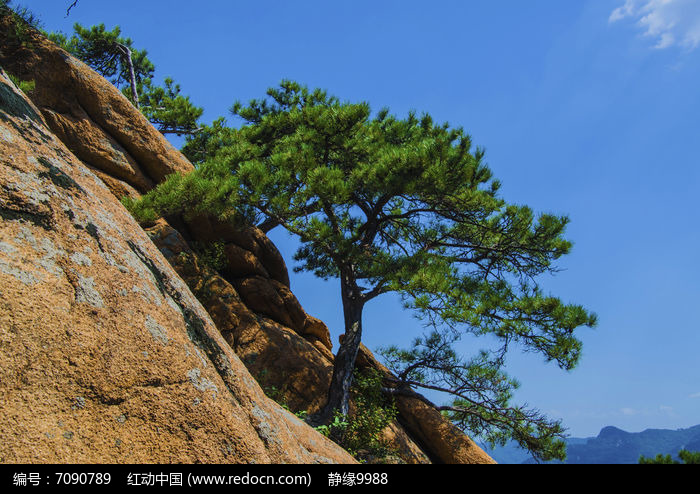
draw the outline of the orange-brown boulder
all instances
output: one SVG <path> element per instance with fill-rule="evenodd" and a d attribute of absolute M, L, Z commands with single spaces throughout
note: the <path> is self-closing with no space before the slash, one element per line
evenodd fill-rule
<path fill-rule="evenodd" d="M 236 228 L 211 217 L 201 215 L 187 221 L 179 227 L 186 229 L 188 235 L 194 242 L 206 245 L 223 244 L 224 259 L 219 270 L 220 274 L 233 285 L 246 306 L 252 311 L 290 328 L 307 339 L 332 350 L 329 328 L 322 321 L 307 314 L 290 288 L 289 275 L 284 261 L 278 249 L 262 231 L 254 227 Z"/>
<path fill-rule="evenodd" d="M 95 174 L 80 162 L 44 125 L 38 112 L 0 71 L 0 393 L 0 458 L 3 462 L 132 463 L 204 462 L 209 463 L 281 463 L 354 462 L 346 452 L 268 399 L 219 332 L 205 310 L 146 235 Z"/>
<path fill-rule="evenodd" d="M 330 381 L 333 355 L 326 346 L 317 342 L 318 338 L 313 335 L 303 335 L 258 313 L 252 312 L 239 296 L 235 288 L 214 270 L 200 261 L 180 233 L 161 219 L 146 230 L 150 237 L 205 307 L 226 340 L 267 392 L 295 411 L 305 410 L 311 412 L 318 411 L 324 403 Z"/>
<path fill-rule="evenodd" d="M 191 237 L 199 242 L 210 243 L 222 242 L 226 244 L 232 244 L 254 256 L 260 262 L 256 266 L 256 274 L 263 274 L 264 277 L 269 278 L 289 287 L 290 283 L 287 267 L 282 256 L 274 244 L 262 231 L 255 227 L 235 228 L 231 225 L 220 221 L 210 216 L 199 215 L 186 221 L 186 227 Z M 241 277 L 233 268 L 230 274 L 233 279 Z M 264 269 L 265 275 L 258 270 L 260 266 Z M 245 275 L 250 273 L 241 273 Z"/>
<path fill-rule="evenodd" d="M 6 70 L 20 79 L 34 81 L 35 87 L 29 96 L 43 115 L 50 129 L 74 154 L 89 166 L 101 171 L 141 193 L 146 191 L 172 173 L 187 173 L 194 168 L 114 86 L 82 62 L 65 52 L 38 32 L 28 29 L 22 41 L 13 36 L 15 19 L 0 12 L 0 63 Z M 124 193 L 125 188 L 112 188 L 116 195 Z"/>
<path fill-rule="evenodd" d="M 401 417 L 403 426 L 411 432 L 412 436 L 422 444 L 429 445 L 429 451 L 432 458 L 441 463 L 452 464 L 488 464 L 496 462 L 484 452 L 478 445 L 447 419 L 435 408 L 427 404 L 421 398 L 413 398 L 399 395 L 395 397 L 396 405 Z"/>

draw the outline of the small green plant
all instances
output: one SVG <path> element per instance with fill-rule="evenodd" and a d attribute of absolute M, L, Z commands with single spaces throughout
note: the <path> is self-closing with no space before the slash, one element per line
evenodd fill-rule
<path fill-rule="evenodd" d="M 222 269 L 226 266 L 227 260 L 225 250 L 225 242 L 193 242 L 192 247 L 196 254 L 199 261 L 203 264 L 213 269 L 218 271 Z"/>
<path fill-rule="evenodd" d="M 255 375 L 256 380 L 267 397 L 278 403 L 281 407 L 288 411 L 292 411 L 284 395 L 284 392 L 274 384 L 269 383 L 269 378 L 268 376 L 269 372 L 267 369 L 263 369 Z"/>
<path fill-rule="evenodd" d="M 284 398 L 283 393 L 280 389 L 273 385 L 269 386 L 264 386 L 263 390 L 268 397 L 273 400 L 277 402 L 281 406 L 289 411 L 289 408 Z"/>
<path fill-rule="evenodd" d="M 343 440 L 350 424 L 349 424 L 344 416 L 338 412 L 336 412 L 331 423 L 327 425 L 322 425 L 314 428 L 321 434 L 332 439 L 340 444 L 340 445 L 345 447 Z"/>
<path fill-rule="evenodd" d="M 368 370 L 363 372 L 356 372 L 351 390 L 353 406 L 352 412 L 345 418 L 337 412 L 331 424 L 320 431 L 335 441 L 360 461 L 366 461 L 370 459 L 379 460 L 395 453 L 383 438 L 383 431 L 396 419 L 398 412 L 393 400 L 385 395 L 382 390 L 382 376 L 377 370 Z"/>
<path fill-rule="evenodd" d="M 302 410 L 294 412 L 289 406 L 282 390 L 275 385 L 266 383 L 268 372 L 265 368 L 256 377 L 256 379 L 266 396 L 274 401 L 284 409 L 294 414 L 298 418 L 303 421 L 306 421 L 310 414 L 306 410 Z M 318 431 L 327 436 L 328 434 L 324 431 Z"/>
<path fill-rule="evenodd" d="M 398 412 L 392 399 L 386 396 L 382 390 L 382 376 L 377 370 L 356 372 L 352 388 L 353 406 L 352 412 L 346 416 L 336 410 L 330 423 L 313 427 L 316 431 L 335 442 L 360 461 L 379 460 L 395 453 L 382 437 L 383 430 L 396 419 Z M 263 369 L 254 376 L 268 398 L 272 399 L 285 409 L 291 412 L 301 420 L 306 421 L 311 417 L 306 410 L 296 411 L 291 410 L 282 390 L 271 382 L 267 370 Z"/>
<path fill-rule="evenodd" d="M 11 2 L 4 0 L 0 4 L 0 11 L 4 14 L 9 12 L 12 17 L 13 22 L 13 26 L 8 38 L 11 44 L 16 44 L 25 47 L 31 47 L 31 32 L 34 30 L 41 30 L 41 24 L 39 19 L 34 13 L 25 7 L 11 7 Z"/>
<path fill-rule="evenodd" d="M 25 81 L 21 80 L 17 77 L 11 74 L 8 74 L 10 78 L 17 88 L 19 88 L 22 92 L 27 93 L 34 91 L 36 85 L 34 80 Z"/>

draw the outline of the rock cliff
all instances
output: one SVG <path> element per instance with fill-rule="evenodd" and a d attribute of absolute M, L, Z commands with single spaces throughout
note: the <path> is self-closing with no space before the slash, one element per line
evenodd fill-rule
<path fill-rule="evenodd" d="M 1 159 L 0 176 L 0 377 L 3 399 L 0 403 L 0 459 L 10 462 L 352 462 L 348 454 L 268 399 L 223 338 L 201 305 L 140 228 L 102 182 L 47 129 L 38 109 L 20 94 L 3 72 L 0 76 Z"/>
<path fill-rule="evenodd" d="M 35 32 L 19 44 L 10 35 L 13 20 L 7 16 L 0 19 L 0 66 L 21 80 L 35 81 L 28 98 L 15 87 L 3 71 L 0 77 L 0 334 L 0 387 L 6 400 L 1 402 L 0 461 L 53 462 L 354 462 L 348 454 L 265 396 L 261 387 L 274 387 L 290 409 L 316 411 L 323 403 L 332 371 L 333 353 L 327 326 L 305 312 L 293 294 L 284 260 L 269 239 L 257 229 L 235 230 L 210 218 L 163 220 L 140 228 L 117 199 L 146 192 L 170 173 L 187 173 L 192 167 L 109 82 Z M 491 459 L 437 411 L 418 398 L 398 398 L 399 420 L 384 433 L 405 463 L 492 463 Z M 200 260 L 193 245 L 217 245 L 222 259 L 216 269 Z M 358 366 L 387 372 L 364 347 Z"/>

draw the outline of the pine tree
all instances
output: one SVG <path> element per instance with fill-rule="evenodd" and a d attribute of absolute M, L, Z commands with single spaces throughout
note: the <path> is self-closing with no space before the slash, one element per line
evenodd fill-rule
<path fill-rule="evenodd" d="M 155 125 L 162 134 L 195 135 L 201 131 L 198 121 L 203 113 L 203 109 L 192 104 L 188 96 L 181 95 L 180 85 L 174 83 L 173 79 L 168 77 L 164 81 L 165 87 L 153 85 L 151 79 L 146 79 L 140 87 L 139 93 L 141 102 L 140 108 L 149 121 Z M 125 95 L 130 96 L 129 88 L 126 88 Z"/>
<path fill-rule="evenodd" d="M 139 220 L 153 219 L 163 214 L 217 214 L 221 219 L 259 224 L 267 230 L 278 225 L 297 236 L 302 245 L 296 253 L 297 271 L 309 271 L 324 279 L 339 279 L 345 330 L 337 355 L 326 407 L 315 421 L 327 423 L 337 410 L 345 416 L 355 361 L 362 338 L 364 305 L 383 294 L 396 291 L 419 315 L 444 331 L 495 336 L 502 344 L 502 354 L 514 342 L 571 370 L 580 358 L 581 342 L 573 335 L 577 326 L 594 326 L 596 317 L 580 306 L 563 304 L 559 299 L 541 293 L 536 277 L 556 270 L 553 262 L 570 251 L 571 243 L 562 237 L 569 218 L 544 214 L 537 217 L 530 208 L 506 203 L 498 194 L 500 185 L 484 161 L 484 150 L 472 150 L 471 138 L 462 129 L 435 123 L 429 115 L 395 118 L 385 108 L 372 117 L 368 104 L 345 103 L 321 90 L 311 91 L 294 82 L 284 81 L 279 88 L 269 89 L 267 98 L 233 106 L 232 111 L 246 122 L 240 129 L 214 132 L 203 146 L 215 152 L 191 174 L 174 176 L 138 202 L 126 202 Z M 456 395 L 464 403 L 453 406 L 458 424 L 473 425 L 468 416 L 482 416 L 480 424 L 506 425 L 499 430 L 516 432 L 526 447 L 542 450 L 544 457 L 563 455 L 561 444 L 553 445 L 552 438 L 562 435 L 559 423 L 549 424 L 538 415 L 497 413 L 508 407 L 510 384 L 499 369 L 502 361 L 483 353 L 468 365 L 448 352 L 440 357 L 478 395 L 480 386 L 497 397 L 476 407 L 467 391 Z M 404 382 L 387 384 L 396 392 L 410 393 L 410 387 L 421 383 L 417 362 L 427 369 L 430 350 L 404 359 L 409 365 L 398 373 Z"/>
<path fill-rule="evenodd" d="M 108 31 L 103 24 L 87 28 L 78 23 L 74 24 L 74 34 L 69 38 L 61 33 L 48 33 L 49 38 L 70 53 L 84 62 L 120 88 L 127 98 L 164 134 L 191 135 L 196 134 L 200 129 L 198 121 L 204 110 L 193 105 L 189 98 L 180 94 L 182 89 L 170 78 L 165 79 L 165 86 L 158 86 L 153 83 L 155 67 L 148 57 L 147 51 L 134 48 L 132 39 L 121 37 L 121 30 L 119 25 Z"/>
<path fill-rule="evenodd" d="M 155 68 L 148 58 L 146 50 L 137 50 L 132 47 L 133 41 L 129 38 L 122 38 L 119 26 L 114 27 L 111 31 L 106 30 L 105 25 L 101 24 L 87 28 L 77 23 L 73 25 L 75 33 L 70 39 L 60 33 L 49 34 L 49 38 L 107 78 L 117 87 L 127 81 L 130 85 L 133 102 L 138 109 L 139 103 L 137 86 L 147 79 L 153 76 Z"/>

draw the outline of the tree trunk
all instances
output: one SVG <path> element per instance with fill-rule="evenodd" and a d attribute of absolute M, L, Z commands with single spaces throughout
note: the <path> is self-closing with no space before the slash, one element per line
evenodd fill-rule
<path fill-rule="evenodd" d="M 118 44 L 119 47 L 124 54 L 126 58 L 127 64 L 129 69 L 130 79 L 133 101 L 135 107 L 140 110 L 139 96 L 137 90 L 136 80 L 134 67 L 132 57 L 131 49 L 123 44 Z"/>
<path fill-rule="evenodd" d="M 341 285 L 344 316 L 345 332 L 334 362 L 334 368 L 327 403 L 313 422 L 320 424 L 327 424 L 331 422 L 334 412 L 337 411 L 344 416 L 348 415 L 349 409 L 350 387 L 352 383 L 355 362 L 359 351 L 362 334 L 362 315 L 364 302 L 359 291 L 354 282 L 348 281 L 345 277 L 341 277 Z"/>

